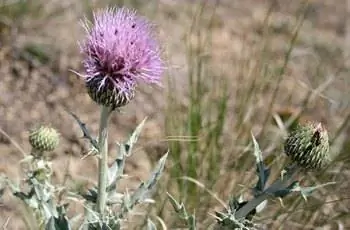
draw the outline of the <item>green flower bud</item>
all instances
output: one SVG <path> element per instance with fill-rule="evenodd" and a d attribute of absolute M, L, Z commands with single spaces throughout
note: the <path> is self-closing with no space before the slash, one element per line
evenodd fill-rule
<path fill-rule="evenodd" d="M 299 124 L 295 130 L 291 132 L 285 142 L 284 146 L 284 150 L 287 156 L 291 158 L 293 162 L 298 164 L 301 167 L 305 169 L 321 169 L 325 167 L 329 164 L 331 160 L 329 154 L 329 143 L 327 131 L 322 125 L 321 123 L 309 123 L 301 125 Z"/>
<path fill-rule="evenodd" d="M 59 140 L 59 133 L 54 129 L 50 127 L 42 126 L 38 128 L 31 131 L 29 135 L 29 141 L 34 150 L 40 151 L 41 152 L 48 151 L 52 151 L 58 146 Z"/>

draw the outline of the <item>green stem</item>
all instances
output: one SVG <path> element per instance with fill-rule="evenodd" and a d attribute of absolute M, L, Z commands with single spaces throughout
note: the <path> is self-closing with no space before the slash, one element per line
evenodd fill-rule
<path fill-rule="evenodd" d="M 100 121 L 99 134 L 98 142 L 99 150 L 99 167 L 98 190 L 97 207 L 97 211 L 100 215 L 101 219 L 103 220 L 105 216 L 105 209 L 107 196 L 106 187 L 107 189 L 108 157 L 108 119 L 111 111 L 109 107 L 102 106 L 101 109 Z"/>

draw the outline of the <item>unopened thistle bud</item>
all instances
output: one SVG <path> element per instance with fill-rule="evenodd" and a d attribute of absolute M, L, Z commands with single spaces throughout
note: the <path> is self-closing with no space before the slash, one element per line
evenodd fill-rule
<path fill-rule="evenodd" d="M 53 151 L 58 145 L 59 141 L 59 134 L 54 128 L 43 126 L 40 127 L 31 131 L 29 135 L 29 141 L 34 150 L 41 152 L 49 151 Z"/>
<path fill-rule="evenodd" d="M 284 150 L 287 155 L 291 158 L 293 162 L 298 164 L 301 167 L 305 169 L 321 169 L 328 165 L 331 160 L 329 154 L 329 143 L 327 131 L 322 125 L 321 123 L 308 123 L 306 124 L 300 125 L 293 131 L 289 135 L 285 142 L 284 146 Z"/>
<path fill-rule="evenodd" d="M 91 81 L 86 82 L 86 85 L 89 96 L 98 104 L 103 105 L 107 107 L 112 107 L 110 108 L 114 109 L 118 107 L 121 107 L 127 104 L 134 98 L 135 94 L 135 87 L 133 86 L 127 91 L 120 91 L 115 88 L 112 88 L 111 85 L 107 84 L 101 86 L 100 83 L 103 79 L 105 77 L 101 76 L 100 77 L 96 76 L 95 78 L 90 80 Z"/>
<path fill-rule="evenodd" d="M 85 81 L 90 97 L 99 104 L 114 109 L 125 105 L 134 98 L 135 90 L 138 82 L 153 83 L 159 84 L 161 75 L 163 71 L 163 63 L 161 59 L 159 46 L 153 35 L 152 27 L 147 20 L 136 15 L 136 12 L 125 8 L 111 8 L 97 12 L 94 16 L 93 22 L 85 21 L 84 26 L 87 33 L 86 39 L 81 44 L 81 50 L 84 55 L 84 60 L 85 74 L 79 74 Z"/>

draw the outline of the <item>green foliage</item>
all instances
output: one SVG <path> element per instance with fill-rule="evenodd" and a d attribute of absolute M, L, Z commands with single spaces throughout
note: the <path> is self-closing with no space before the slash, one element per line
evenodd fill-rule
<path fill-rule="evenodd" d="M 197 180 L 204 180 L 206 185 L 210 188 L 215 182 L 220 171 L 221 151 L 224 147 L 222 144 L 222 138 L 227 112 L 227 106 L 229 98 L 227 83 L 218 73 L 214 72 L 210 69 L 211 61 L 210 53 L 211 41 L 211 32 L 215 15 L 215 6 L 212 8 L 200 3 L 194 13 L 193 20 L 185 39 L 187 52 L 188 82 L 188 95 L 189 102 L 184 111 L 179 114 L 179 106 L 177 96 L 172 93 L 176 91 L 176 83 L 169 81 L 169 86 L 168 105 L 166 121 L 166 131 L 169 135 L 179 134 L 180 136 L 187 137 L 185 140 L 173 141 L 169 144 L 172 160 L 175 164 L 171 172 L 173 178 L 178 178 L 182 176 L 186 176 Z M 206 195 L 201 193 L 194 184 L 183 180 L 178 180 L 178 188 L 182 197 L 190 207 L 198 205 L 199 197 Z M 208 164 L 204 162 L 213 162 Z M 205 17 L 209 14 L 209 18 Z"/>
<path fill-rule="evenodd" d="M 163 172 L 168 154 L 167 152 L 159 161 L 147 182 L 141 182 L 138 188 L 131 194 L 127 191 L 123 193 L 117 192 L 118 184 L 119 180 L 124 176 L 124 169 L 126 158 L 131 156 L 133 148 L 139 137 L 146 119 L 145 118 L 125 142 L 116 144 L 119 148 L 114 163 L 108 168 L 107 185 L 107 218 L 102 220 L 100 214 L 96 211 L 95 206 L 98 199 L 98 190 L 97 186 L 91 188 L 85 193 L 82 194 L 64 193 L 67 198 L 79 195 L 85 200 L 86 206 L 84 220 L 82 226 L 86 226 L 89 229 L 103 229 L 107 228 L 114 229 L 120 229 L 129 212 L 138 204 L 149 203 L 149 195 L 153 191 Z M 44 155 L 38 155 L 34 155 L 26 156 L 22 163 L 28 167 L 28 171 L 25 176 L 25 180 L 27 189 L 22 189 L 22 185 L 14 183 L 9 179 L 5 177 L 1 177 L 0 183 L 8 186 L 14 195 L 22 201 L 28 210 L 32 210 L 26 213 L 35 225 L 27 226 L 30 229 L 61 230 L 70 230 L 72 225 L 71 221 L 75 221 L 75 218 L 69 219 L 66 213 L 69 204 L 57 204 L 57 198 L 58 194 L 62 189 L 58 185 L 52 184 L 51 179 L 52 174 L 51 163 Z M 94 140 L 90 135 L 84 123 L 75 115 L 71 113 L 80 126 L 86 138 L 93 144 Z M 156 229 L 154 224 L 149 219 L 148 224 L 148 229 Z M 1 195 L 4 190 L 3 185 L 1 188 Z"/>
<path fill-rule="evenodd" d="M 189 230 L 195 230 L 196 228 L 196 222 L 194 213 L 193 215 L 188 214 L 184 204 L 182 203 L 178 203 L 173 196 L 171 196 L 168 192 L 167 194 L 168 198 L 171 204 L 175 211 L 178 215 L 180 219 L 184 220 L 186 224 L 186 228 L 187 226 Z"/>

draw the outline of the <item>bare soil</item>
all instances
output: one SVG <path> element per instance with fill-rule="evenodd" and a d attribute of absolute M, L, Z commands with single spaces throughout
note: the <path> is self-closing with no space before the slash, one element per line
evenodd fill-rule
<path fill-rule="evenodd" d="M 62 1 L 51 0 L 45 6 L 48 13 L 59 7 L 65 9 L 60 13 L 45 19 L 29 15 L 22 19 L 15 19 L 16 26 L 5 27 L 0 32 L 0 128 L 5 132 L 26 152 L 30 152 L 30 147 L 27 141 L 29 129 L 43 123 L 53 125 L 61 134 L 60 146 L 52 155 L 55 172 L 54 177 L 57 182 L 63 183 L 66 174 L 85 185 L 93 183 L 97 178 L 97 162 L 91 157 L 81 159 L 88 149 L 87 143 L 83 140 L 81 131 L 67 110 L 76 114 L 96 134 L 98 128 L 99 108 L 88 96 L 82 80 L 69 70 L 82 71 L 78 42 L 84 34 L 79 22 L 85 15 L 84 6 L 77 1 Z M 156 10 L 152 4 L 142 6 L 139 12 L 151 18 L 157 26 L 160 41 L 163 45 L 165 59 L 169 67 L 164 77 L 164 87 L 141 86 L 134 101 L 112 117 L 110 127 L 110 149 L 115 148 L 114 141 L 124 140 L 133 128 L 147 116 L 147 122 L 137 149 L 128 163 L 127 172 L 133 178 L 124 185 L 131 189 L 139 180 L 146 179 L 154 162 L 168 149 L 165 141 L 164 120 L 168 92 L 167 78 L 171 78 L 180 91 L 171 93 L 180 95 L 186 104 L 187 75 L 185 37 L 194 14 L 195 1 L 160 0 L 155 2 Z M 297 44 L 283 82 L 283 89 L 290 90 L 294 87 L 300 87 L 300 94 L 310 87 L 315 88 L 332 77 L 330 85 L 306 111 L 305 115 L 329 124 L 332 132 L 339 125 L 348 110 L 350 97 L 350 83 L 347 66 L 349 42 L 347 27 L 347 1 L 310 1 L 309 10 L 299 34 Z M 213 70 L 229 78 L 235 87 L 240 86 L 231 64 L 242 57 L 242 49 L 248 44 L 255 45 L 262 41 L 264 18 L 272 1 L 244 0 L 221 0 L 217 8 L 215 19 L 216 25 L 213 31 L 213 50 L 211 54 L 213 62 Z M 292 30 L 297 21 L 296 14 L 300 8 L 301 1 L 285 1 L 281 0 L 276 3 L 269 23 L 273 31 L 270 38 L 272 57 L 278 64 L 283 58 Z M 22 154 L 5 135 L 0 135 L 0 170 L 14 180 L 21 179 L 21 167 L 19 161 L 23 158 Z M 7 194 L 0 202 L 0 226 L 8 220 L 7 229 L 25 229 L 19 218 L 17 207 Z M 45 54 L 35 55 L 27 50 L 29 45 L 39 45 Z M 295 103 L 291 105 L 278 104 L 279 107 L 299 108 L 301 96 L 295 95 Z M 95 8 L 105 6 L 92 0 L 91 7 Z M 208 1 L 208 5 L 214 5 L 215 1 Z M 39 60 L 43 55 L 48 61 Z"/>

